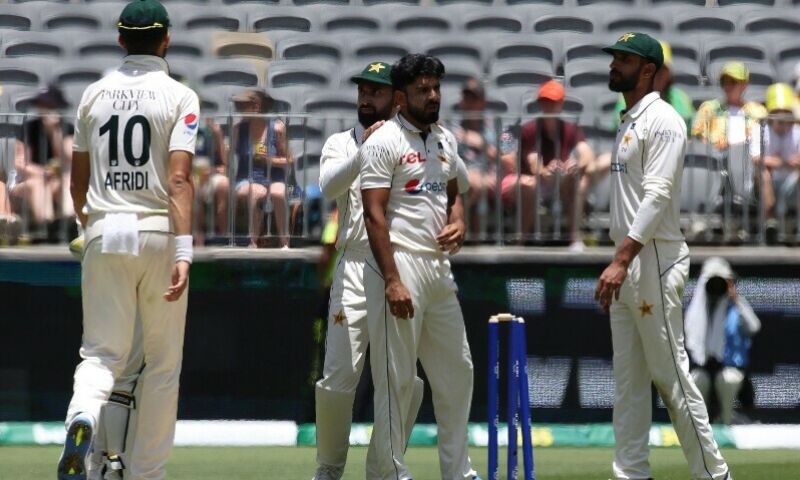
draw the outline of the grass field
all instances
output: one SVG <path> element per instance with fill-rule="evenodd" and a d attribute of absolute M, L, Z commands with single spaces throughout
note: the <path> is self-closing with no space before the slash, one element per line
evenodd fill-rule
<path fill-rule="evenodd" d="M 168 467 L 168 480 L 309 480 L 313 474 L 315 449 L 307 447 L 232 448 L 184 448 L 175 448 Z M 574 449 L 570 448 L 551 448 L 535 450 L 537 478 L 541 480 L 604 480 L 609 478 L 612 450 L 603 448 Z M 748 451 L 728 450 L 723 452 L 732 468 L 736 480 L 777 480 L 800 479 L 800 452 L 788 450 Z M 60 452 L 60 447 L 0 447 L 0 477 L 4 480 L 47 480 L 55 478 L 55 465 Z M 689 480 L 690 476 L 680 449 L 653 449 L 651 459 L 656 480 Z M 418 447 L 409 449 L 407 459 L 417 480 L 435 480 L 439 477 L 436 448 Z M 344 480 L 363 480 L 366 448 L 352 448 Z M 476 467 L 481 475 L 486 475 L 486 449 L 472 448 L 471 453 Z"/>

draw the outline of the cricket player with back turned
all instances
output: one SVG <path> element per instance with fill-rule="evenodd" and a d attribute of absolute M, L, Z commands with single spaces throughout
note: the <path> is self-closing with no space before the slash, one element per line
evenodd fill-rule
<path fill-rule="evenodd" d="M 140 327 L 144 367 L 139 376 L 138 416 L 136 442 L 129 446 L 130 464 L 125 479 L 158 480 L 165 478 L 165 465 L 173 444 L 187 302 L 186 290 L 193 255 L 191 229 L 193 190 L 190 176 L 199 119 L 199 99 L 193 91 L 170 78 L 164 57 L 169 43 L 167 10 L 156 0 L 136 0 L 125 6 L 118 21 L 120 43 L 128 54 L 120 67 L 86 89 L 77 111 L 71 190 L 76 211 L 85 230 L 85 250 L 82 267 L 83 335 L 80 353 L 83 360 L 75 370 L 74 393 L 67 414 L 67 438 L 57 470 L 58 480 L 85 480 L 89 454 L 102 408 L 127 364 L 136 329 Z"/>
<path fill-rule="evenodd" d="M 686 140 L 686 125 L 675 109 L 661 99 L 653 84 L 656 73 L 664 62 L 660 43 L 644 33 L 623 34 L 615 44 L 603 50 L 614 56 L 610 66 L 609 86 L 612 91 L 621 92 L 630 108 L 622 114 L 612 161 L 611 220 L 611 237 L 617 248 L 612 262 L 600 276 L 595 296 L 611 318 L 615 396 L 613 419 L 615 438 L 614 479 L 644 480 L 651 477 L 648 444 L 652 417 L 651 381 L 665 403 L 694 479 L 731 480 L 731 475 L 714 439 L 704 401 L 689 372 L 689 362 L 684 343 L 682 311 L 682 297 L 689 270 L 689 252 L 679 225 L 680 191 Z"/>

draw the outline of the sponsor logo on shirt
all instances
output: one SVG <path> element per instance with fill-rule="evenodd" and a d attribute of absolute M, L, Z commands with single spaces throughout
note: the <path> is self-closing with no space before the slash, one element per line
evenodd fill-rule
<path fill-rule="evenodd" d="M 198 116 L 192 113 L 191 113 L 184 117 L 184 123 L 187 128 L 191 130 L 195 130 L 197 128 L 198 124 Z"/>
<path fill-rule="evenodd" d="M 402 156 L 400 160 L 400 165 L 409 164 L 423 163 L 427 161 L 425 157 L 422 156 L 420 152 L 409 152 Z"/>
<path fill-rule="evenodd" d="M 407 182 L 404 188 L 408 194 L 415 195 L 422 193 L 430 193 L 432 192 L 437 193 L 446 191 L 447 186 L 445 182 L 424 182 L 418 179 L 412 179 Z"/>
<path fill-rule="evenodd" d="M 627 169 L 627 165 L 626 163 L 616 162 L 612 162 L 611 164 L 610 171 L 613 173 L 623 173 L 627 174 L 628 173 Z"/>

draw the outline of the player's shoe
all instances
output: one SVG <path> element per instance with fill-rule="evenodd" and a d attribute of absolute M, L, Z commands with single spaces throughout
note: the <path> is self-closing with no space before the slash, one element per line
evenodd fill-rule
<path fill-rule="evenodd" d="M 317 469 L 316 473 L 312 480 L 340 480 L 343 475 L 344 468 L 328 465 L 320 465 Z"/>
<path fill-rule="evenodd" d="M 89 418 L 79 415 L 70 424 L 68 429 L 63 452 L 58 464 L 57 475 L 57 480 L 87 480 L 87 457 L 91 448 L 93 436 L 93 423 Z"/>

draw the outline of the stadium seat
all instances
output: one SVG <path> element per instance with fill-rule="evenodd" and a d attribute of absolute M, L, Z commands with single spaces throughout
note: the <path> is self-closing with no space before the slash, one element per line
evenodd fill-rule
<path fill-rule="evenodd" d="M 208 32 L 201 31 L 197 32 L 192 32 L 184 31 L 174 34 L 171 38 L 168 53 L 168 58 L 201 59 L 209 55 L 209 37 Z"/>
<path fill-rule="evenodd" d="M 690 141 L 687 145 L 682 179 L 681 196 L 681 211 L 691 213 L 712 213 L 722 204 L 722 194 L 723 179 L 721 169 L 721 157 L 713 154 L 706 144 L 694 141 Z"/>
<path fill-rule="evenodd" d="M 770 64 L 766 62 L 744 61 L 750 72 L 750 86 L 767 86 L 775 82 L 777 76 L 776 73 Z M 706 66 L 706 74 L 710 82 L 717 82 L 723 66 L 728 60 L 718 60 L 710 63 Z"/>
<path fill-rule="evenodd" d="M 275 46 L 267 35 L 259 33 L 229 32 L 220 31 L 210 33 L 211 47 L 211 52 L 216 56 L 220 58 L 252 58 L 268 60 L 275 58 Z"/>
<path fill-rule="evenodd" d="M 248 59 L 228 59 L 210 60 L 196 67 L 197 73 L 196 77 L 199 82 L 204 85 L 217 85 L 256 86 L 265 84 L 267 70 L 269 62 L 252 58 Z"/>
<path fill-rule="evenodd" d="M 251 4 L 258 4 L 262 6 L 270 6 L 270 7 L 279 5 L 281 2 L 281 0 L 222 0 L 221 3 L 228 5 L 235 5 L 237 6 Z"/>
<path fill-rule="evenodd" d="M 736 5 L 753 5 L 766 6 L 771 7 L 775 5 L 775 0 L 717 0 L 717 5 L 720 7 L 724 7 Z"/>
<path fill-rule="evenodd" d="M 564 100 L 564 104 L 563 111 L 565 115 L 570 117 L 569 121 L 577 122 L 578 117 L 579 115 L 593 106 L 591 100 L 585 100 L 570 94 L 567 94 Z M 541 113 L 541 107 L 535 96 L 532 96 L 523 101 L 523 113 L 532 114 L 536 114 Z M 576 118 L 571 118 L 573 115 Z"/>
<path fill-rule="evenodd" d="M 688 60 L 698 63 L 702 62 L 702 44 L 704 40 L 703 36 L 680 34 L 673 33 L 671 30 L 660 35 L 659 39 L 669 43 L 671 47 L 672 53 L 674 59 L 682 58 Z"/>
<path fill-rule="evenodd" d="M 71 85 L 81 85 L 86 86 L 100 79 L 105 73 L 118 65 L 121 61 L 121 57 L 115 57 L 113 62 L 109 59 L 101 58 L 83 59 L 79 62 L 74 63 L 68 62 L 58 62 L 51 71 L 49 77 L 49 81 L 57 84 L 63 87 Z"/>
<path fill-rule="evenodd" d="M 606 73 L 612 56 L 602 51 L 602 49 L 612 44 L 616 39 L 616 35 L 603 34 L 589 37 L 565 38 L 563 48 L 563 61 L 565 66 L 572 62 L 579 60 L 592 59 L 602 61 L 606 63 Z"/>
<path fill-rule="evenodd" d="M 56 63 L 50 59 L 46 58 L 0 58 L 0 85 L 17 85 L 38 86 L 45 83 L 49 75 Z"/>
<path fill-rule="evenodd" d="M 690 6 L 705 7 L 706 3 L 706 0 L 648 0 L 648 4 L 649 3 L 656 7 L 673 6 L 677 7 L 684 6 Z"/>
<path fill-rule="evenodd" d="M 26 111 L 26 107 L 30 102 L 30 100 L 36 96 L 40 87 L 29 85 L 3 85 L 0 89 L 0 112 L 21 112 Z"/>
<path fill-rule="evenodd" d="M 73 51 L 75 55 L 82 58 L 101 57 L 107 58 L 111 56 L 116 56 L 121 58 L 125 53 L 118 41 L 118 36 L 110 31 L 103 31 L 101 32 L 87 32 L 80 35 L 74 42 L 73 47 Z M 174 51 L 173 42 L 170 42 L 169 54 L 172 55 Z"/>
<path fill-rule="evenodd" d="M 304 104 L 304 111 L 308 113 L 336 116 L 339 117 L 351 117 L 355 118 L 358 104 L 357 101 L 357 92 L 354 85 L 333 90 L 325 90 L 312 92 L 306 98 Z"/>
<path fill-rule="evenodd" d="M 490 85 L 494 87 L 527 86 L 537 85 L 545 82 L 552 78 L 554 73 L 551 63 L 545 60 L 539 59 L 529 59 L 525 60 L 515 59 L 497 60 L 491 62 L 489 69 Z"/>
<path fill-rule="evenodd" d="M 466 32 L 471 33 L 495 32 L 500 33 L 517 33 L 522 31 L 526 22 L 525 15 L 518 14 L 513 10 L 508 9 L 504 10 L 499 10 L 495 8 L 489 9 L 479 8 L 460 15 L 461 23 L 461 29 Z"/>
<path fill-rule="evenodd" d="M 416 6 L 420 5 L 420 0 L 362 0 L 363 4 L 367 6 L 390 5 L 401 5 Z"/>
<path fill-rule="evenodd" d="M 284 59 L 322 59 L 337 62 L 341 61 L 344 55 L 342 44 L 329 34 L 298 34 L 280 40 L 277 46 L 277 58 Z"/>
<path fill-rule="evenodd" d="M 391 28 L 401 33 L 414 35 L 427 33 L 432 34 L 440 34 L 449 33 L 453 28 L 453 17 L 438 9 L 419 9 L 412 8 L 408 9 L 401 9 L 391 16 Z"/>
<path fill-rule="evenodd" d="M 761 62 L 769 60 L 769 56 L 766 50 L 747 38 L 743 38 L 735 40 L 726 38 L 721 38 L 706 41 L 704 45 L 704 51 L 705 55 L 704 64 L 707 65 L 711 63 L 723 60 L 734 61 L 757 61 Z"/>
<path fill-rule="evenodd" d="M 462 58 L 462 59 L 451 58 L 445 65 L 445 74 L 441 81 L 442 87 L 451 86 L 459 89 L 465 82 L 471 78 L 481 78 L 483 75 L 483 65 L 479 62 L 469 59 Z"/>
<path fill-rule="evenodd" d="M 332 86 L 337 86 L 338 80 L 332 77 L 332 73 L 338 71 L 338 67 L 335 63 L 318 60 L 276 60 L 269 65 L 267 76 L 268 80 L 267 85 L 273 88 L 277 88 L 295 86 L 301 86 L 317 88 L 326 88 Z"/>
<path fill-rule="evenodd" d="M 119 7 L 107 4 L 80 5 L 62 5 L 45 2 L 35 2 L 40 8 L 39 19 L 42 30 L 74 29 L 79 30 L 98 30 L 111 28 L 112 24 L 116 24 L 119 14 Z M 117 15 L 112 14 L 112 6 Z"/>
<path fill-rule="evenodd" d="M 33 56 L 56 57 L 62 57 L 69 54 L 68 50 L 63 39 L 63 34 L 44 32 L 19 31 L 19 32 L 10 31 L 2 34 L 2 55 L 8 57 L 28 57 Z"/>
<path fill-rule="evenodd" d="M 607 86 L 609 75 L 609 59 L 598 59 L 588 58 L 570 61 L 565 64 L 564 70 L 566 79 L 565 83 L 568 88 L 596 86 Z"/>
<path fill-rule="evenodd" d="M 702 75 L 699 63 L 682 58 L 674 58 L 670 69 L 673 77 L 674 84 L 683 87 L 693 87 L 700 86 L 702 82 Z"/>
<path fill-rule="evenodd" d="M 797 65 L 800 64 L 800 59 L 795 58 L 779 63 L 776 68 L 777 72 L 777 80 L 783 82 L 788 83 L 792 85 L 797 81 L 796 72 Z"/>
<path fill-rule="evenodd" d="M 776 65 L 781 65 L 790 62 L 800 62 L 800 45 L 792 42 L 786 42 L 786 45 L 774 45 L 773 48 L 774 53 L 773 60 Z"/>
<path fill-rule="evenodd" d="M 199 86 L 195 89 L 200 101 L 201 111 L 204 115 L 211 116 L 215 115 L 220 117 L 217 121 L 221 123 L 229 121 L 224 116 L 235 112 L 232 97 L 246 89 L 246 87 L 227 85 L 216 85 L 214 86 Z"/>
<path fill-rule="evenodd" d="M 540 59 L 549 61 L 554 69 L 556 64 L 561 62 L 562 53 L 561 36 L 550 36 L 544 35 L 533 38 L 524 37 L 519 35 L 506 35 L 494 38 L 491 46 L 493 52 L 490 58 L 498 60 L 515 59 Z"/>
<path fill-rule="evenodd" d="M 319 24 L 322 31 L 333 32 L 350 33 L 357 32 L 376 32 L 381 30 L 383 25 L 384 20 L 381 16 L 376 14 L 369 9 L 365 9 L 362 7 L 352 7 L 348 8 L 331 8 L 320 11 L 319 16 Z"/>
<path fill-rule="evenodd" d="M 486 55 L 483 50 L 485 45 L 480 39 L 473 36 L 452 35 L 450 36 L 433 36 L 422 41 L 418 49 L 422 52 L 438 57 L 444 64 L 446 68 L 451 60 L 464 60 L 476 62 L 482 70 L 486 60 Z"/>
<path fill-rule="evenodd" d="M 510 6 L 522 5 L 529 6 L 564 6 L 564 0 L 506 0 L 506 4 Z"/>
<path fill-rule="evenodd" d="M 533 24 L 533 30 L 538 33 L 551 32 L 593 33 L 595 30 L 594 22 L 589 18 L 583 17 L 576 15 L 571 15 L 552 14 L 540 16 Z"/>
<path fill-rule="evenodd" d="M 247 21 L 250 31 L 259 32 L 289 31 L 298 32 L 309 32 L 317 30 L 318 19 L 315 11 L 308 7 L 302 9 L 302 11 L 296 8 L 278 6 L 280 7 L 272 7 L 268 9 L 248 7 L 247 14 Z"/>
<path fill-rule="evenodd" d="M 657 37 L 667 29 L 667 24 L 665 20 L 661 15 L 640 10 L 633 10 L 627 9 L 624 11 L 615 11 L 603 16 L 603 30 L 610 33 L 619 34 L 627 32 L 635 31 L 653 34 Z"/>
<path fill-rule="evenodd" d="M 220 7 L 206 6 L 201 8 L 191 5 L 183 5 L 181 9 L 171 9 L 172 22 L 176 29 L 193 30 L 213 30 L 238 31 L 244 31 L 246 23 L 245 21 L 246 15 L 236 9 L 229 7 Z"/>
<path fill-rule="evenodd" d="M 39 15 L 35 5 L 26 5 L 0 5 L 0 31 L 5 30 L 32 30 L 38 27 L 39 23 Z"/>
<path fill-rule="evenodd" d="M 704 9 L 690 9 L 687 11 L 676 11 L 674 19 L 674 30 L 678 33 L 733 33 L 736 29 L 736 25 L 729 15 L 727 15 L 718 10 Z"/>
<path fill-rule="evenodd" d="M 406 39 L 399 36 L 391 36 L 387 35 L 374 38 L 370 36 L 360 36 L 349 40 L 344 44 L 350 46 L 350 51 L 349 58 L 362 64 L 362 69 L 364 63 L 378 60 L 392 63 L 408 53 L 412 51 L 416 51 L 417 45 Z"/>
<path fill-rule="evenodd" d="M 750 33 L 777 33 L 796 34 L 800 29 L 800 19 L 796 12 L 767 10 L 767 11 L 749 12 L 741 16 L 739 22 L 744 25 L 744 31 Z"/>
<path fill-rule="evenodd" d="M 609 6 L 615 6 L 632 7 L 636 4 L 637 0 L 576 0 L 578 6 L 593 6 L 595 5 L 604 7 Z"/>

